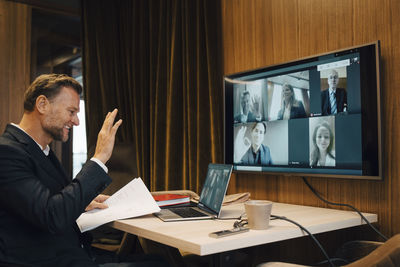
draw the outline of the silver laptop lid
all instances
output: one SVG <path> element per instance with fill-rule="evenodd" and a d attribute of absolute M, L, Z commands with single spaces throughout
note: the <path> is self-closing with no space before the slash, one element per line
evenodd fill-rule
<path fill-rule="evenodd" d="M 232 165 L 225 164 L 221 164 L 209 163 L 208 170 L 206 179 L 202 189 L 198 205 L 199 208 L 204 209 L 214 214 L 219 217 L 223 201 L 229 182 L 231 175 L 232 169 Z"/>

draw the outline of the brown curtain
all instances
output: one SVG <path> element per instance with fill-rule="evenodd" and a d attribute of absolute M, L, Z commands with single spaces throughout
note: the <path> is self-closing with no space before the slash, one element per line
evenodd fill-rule
<path fill-rule="evenodd" d="M 136 176 L 141 176 L 151 190 L 191 189 L 198 192 L 205 178 L 208 162 L 223 162 L 223 105 L 220 1 L 212 0 L 83 0 L 83 19 L 84 87 L 86 103 L 86 114 L 89 151 L 93 151 L 98 131 L 107 112 L 117 107 L 124 122 L 118 133 L 116 149 L 134 150 L 131 157 L 120 157 L 115 165 L 132 165 Z"/>

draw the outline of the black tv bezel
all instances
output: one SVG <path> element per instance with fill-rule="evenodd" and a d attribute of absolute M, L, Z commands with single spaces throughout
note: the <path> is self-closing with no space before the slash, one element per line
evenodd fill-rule
<path fill-rule="evenodd" d="M 380 48 L 380 40 L 372 42 L 342 49 L 314 55 L 307 57 L 268 66 L 225 75 L 223 76 L 224 114 L 224 163 L 234 165 L 233 172 L 243 173 L 266 174 L 286 176 L 296 176 L 303 177 L 303 176 L 316 177 L 371 180 L 383 180 L 383 171 L 382 164 L 383 160 L 382 145 L 382 131 L 381 118 L 382 114 L 381 107 Z M 376 86 L 372 85 L 363 86 L 367 81 L 362 81 L 360 76 L 362 127 L 362 137 L 365 137 L 367 115 L 364 110 L 366 106 L 365 101 L 371 101 L 372 97 L 366 97 L 366 91 L 371 90 L 370 87 L 377 88 L 373 91 L 376 93 L 376 105 L 376 117 L 372 119 L 376 133 L 368 135 L 375 135 L 374 143 L 376 143 L 376 147 L 374 147 L 374 157 L 378 162 L 372 173 L 363 173 L 369 163 L 364 161 L 364 156 L 366 145 L 362 144 L 362 175 L 330 173 L 325 173 L 322 171 L 318 173 L 307 172 L 307 168 L 302 168 L 305 172 L 291 171 L 291 167 L 286 167 L 284 171 L 264 170 L 259 170 L 255 171 L 249 170 L 237 170 L 238 165 L 233 162 L 233 135 L 227 138 L 227 127 L 234 128 L 233 117 L 233 109 L 227 111 L 227 97 L 226 80 L 233 80 L 244 75 L 255 74 L 302 64 L 309 62 L 314 62 L 319 61 L 321 57 L 332 56 L 338 56 L 358 52 L 368 47 L 373 48 L 375 55 L 373 62 L 375 71 L 371 78 L 375 81 Z M 230 146 L 231 150 L 227 152 L 227 142 L 231 142 Z M 228 153 L 230 153 L 230 159 L 226 158 Z M 229 99 L 232 100 L 232 94 Z M 229 132 L 233 133 L 233 129 Z M 232 107 L 232 103 L 229 105 Z"/>

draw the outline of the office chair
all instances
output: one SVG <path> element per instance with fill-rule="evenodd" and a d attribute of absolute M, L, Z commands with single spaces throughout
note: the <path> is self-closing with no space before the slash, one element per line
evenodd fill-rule
<path fill-rule="evenodd" d="M 129 143 L 119 143 L 114 146 L 113 153 L 107 164 L 109 170 L 109 174 L 113 181 L 104 191 L 103 194 L 112 195 L 121 188 L 132 180 L 132 178 L 136 177 L 137 172 L 136 165 L 130 163 L 136 161 L 136 152 L 133 148 L 134 146 Z M 112 228 L 106 225 L 91 231 L 94 239 L 92 245 L 93 248 L 99 253 L 105 252 L 113 253 L 119 256 L 123 256 L 132 253 L 138 248 L 137 243 L 137 237 Z M 94 151 L 94 148 L 90 149 Z"/>
<path fill-rule="evenodd" d="M 182 256 L 180 251 L 176 249 L 167 247 L 167 246 L 130 234 L 117 230 L 116 230 L 106 225 L 93 230 L 94 234 L 94 239 L 91 246 L 93 247 L 99 263 L 106 262 L 110 259 L 116 258 L 121 259 L 128 258 L 135 254 L 158 254 L 164 256 L 172 266 L 185 266 L 182 260 Z M 170 190 L 168 191 L 159 191 L 151 192 L 152 195 L 169 194 L 179 194 L 188 196 L 191 198 L 199 198 L 198 194 L 189 190 Z M 96 235 L 96 230 L 100 234 Z"/>
<path fill-rule="evenodd" d="M 390 239 L 383 243 L 378 242 L 366 243 L 361 242 L 361 249 L 364 251 L 376 247 L 374 250 L 367 255 L 355 261 L 343 266 L 348 267 L 395 267 L 400 266 L 400 234 L 396 234 Z M 257 267 L 303 267 L 307 265 L 301 265 L 289 263 L 279 262 L 268 262 L 257 265 Z M 347 243 L 338 252 L 346 250 L 346 245 L 348 249 L 352 249 L 353 253 L 358 253 L 354 251 L 355 244 Z M 352 258 L 354 255 L 352 253 Z"/>

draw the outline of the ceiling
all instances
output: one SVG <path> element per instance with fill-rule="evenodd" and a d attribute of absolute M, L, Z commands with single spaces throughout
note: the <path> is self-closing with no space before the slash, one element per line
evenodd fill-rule
<path fill-rule="evenodd" d="M 64 15 L 53 13 L 46 10 L 32 8 L 32 42 L 35 46 L 36 56 L 36 61 L 38 66 L 53 66 L 58 65 L 75 58 L 80 55 L 81 45 L 81 24 L 80 17 Z"/>
<path fill-rule="evenodd" d="M 75 16 L 79 17 L 81 13 L 80 11 L 81 1 L 82 0 L 8 0 L 11 1 L 26 4 L 38 9 L 46 10 L 50 12 L 67 15 L 71 16 Z"/>
<path fill-rule="evenodd" d="M 29 5 L 32 7 L 32 50 L 34 54 L 33 61 L 36 57 L 36 65 L 39 73 L 42 68 L 45 72 L 47 70 L 74 60 L 80 57 L 81 45 L 81 31 L 80 6 L 81 0 L 13 0 L 11 1 Z"/>

